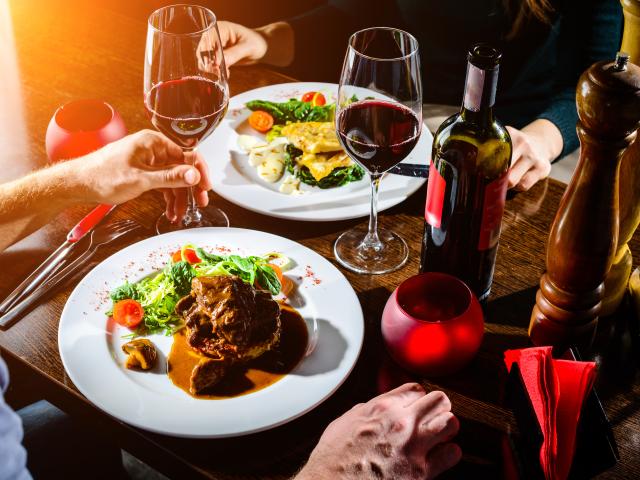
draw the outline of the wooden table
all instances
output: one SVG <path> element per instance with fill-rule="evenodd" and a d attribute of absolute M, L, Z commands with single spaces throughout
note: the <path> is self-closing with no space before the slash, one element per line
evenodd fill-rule
<path fill-rule="evenodd" d="M 153 467 L 174 478 L 287 478 L 299 469 L 327 423 L 357 402 L 368 399 L 391 380 L 403 377 L 383 353 L 379 324 L 382 307 L 395 286 L 418 270 L 425 192 L 423 188 L 403 204 L 382 214 L 381 223 L 402 232 L 412 250 L 409 262 L 401 271 L 381 276 L 364 276 L 345 272 L 356 291 L 365 314 L 365 347 L 353 374 L 331 399 L 300 419 L 266 433 L 218 441 L 192 441 L 151 434 L 125 425 L 99 411 L 79 393 L 66 375 L 58 353 L 57 327 L 62 307 L 81 274 L 6 332 L 0 332 L 0 350 L 15 371 L 35 377 L 41 394 L 67 412 L 77 416 Z M 15 41 L 1 45 L 2 84 L 0 180 L 8 180 L 45 163 L 44 134 L 54 108 L 72 99 L 94 97 L 107 100 L 121 112 L 131 132 L 149 126 L 142 105 L 142 64 L 146 27 L 144 15 L 123 15 L 101 5 L 107 2 L 86 2 L 71 7 L 69 2 L 39 2 L 35 0 L 0 1 L 0 29 L 13 24 L 13 33 L 3 37 Z M 543 271 L 546 236 L 565 185 L 549 180 L 508 201 L 482 350 L 472 364 L 460 374 L 441 380 L 420 379 L 427 389 L 441 388 L 447 392 L 462 423 L 459 441 L 465 453 L 464 462 L 452 472 L 452 476 L 495 478 L 501 470 L 500 442 L 504 433 L 514 430 L 514 418 L 503 402 L 505 372 L 501 359 L 503 350 L 527 345 L 526 330 L 538 280 Z M 629 358 L 630 336 L 623 329 L 600 358 L 599 390 L 614 429 L 622 457 L 620 463 L 601 478 L 640 478 L 640 386 L 636 371 L 638 352 Z M 4 296 L 61 242 L 69 228 L 90 209 L 90 205 L 69 210 L 51 224 L 0 255 L 0 298 Z M 339 232 L 364 220 L 310 224 L 273 219 L 246 211 L 212 195 L 214 201 L 228 212 L 233 226 L 267 231 L 297 240 L 333 261 L 332 244 Z M 150 228 L 163 207 L 160 195 L 151 193 L 118 208 L 115 218 L 132 218 Z M 232 94 L 289 79 L 261 67 L 233 69 L 231 80 Z M 98 262 L 127 243 L 99 251 Z M 640 251 L 637 235 L 631 247 L 636 256 Z"/>

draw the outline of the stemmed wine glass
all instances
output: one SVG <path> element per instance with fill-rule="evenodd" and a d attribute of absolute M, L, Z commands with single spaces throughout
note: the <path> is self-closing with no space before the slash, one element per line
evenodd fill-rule
<path fill-rule="evenodd" d="M 371 180 L 371 211 L 368 227 L 360 226 L 341 234 L 335 242 L 334 251 L 337 260 L 345 267 L 358 273 L 381 274 L 400 268 L 408 259 L 408 248 L 405 242 L 399 235 L 388 229 L 377 228 L 377 208 L 378 190 L 381 178 L 385 172 L 403 160 L 417 144 L 421 132 L 422 120 L 422 98 L 418 42 L 412 35 L 399 29 L 383 27 L 375 27 L 356 32 L 350 38 L 341 74 L 336 111 L 336 128 L 339 140 L 348 155 L 368 172 Z"/>
<path fill-rule="evenodd" d="M 193 162 L 198 144 L 216 129 L 226 112 L 229 98 L 227 74 L 215 15 L 210 9 L 194 5 L 174 5 L 158 9 L 149 17 L 145 56 L 144 81 L 144 102 L 154 127 L 179 145 Z M 225 212 L 215 207 L 198 208 L 193 193 L 193 189 L 189 187 L 186 214 L 181 224 L 174 224 L 163 214 L 156 223 L 156 231 L 160 233 L 187 228 L 210 226 L 228 226 L 229 222 Z"/>

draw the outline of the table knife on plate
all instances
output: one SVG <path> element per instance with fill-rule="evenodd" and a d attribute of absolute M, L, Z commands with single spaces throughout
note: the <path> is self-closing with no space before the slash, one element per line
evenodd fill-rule
<path fill-rule="evenodd" d="M 69 231 L 65 242 L 59 247 L 16 288 L 0 305 L 0 315 L 5 313 L 18 302 L 33 291 L 47 279 L 58 270 L 70 253 L 82 238 L 104 219 L 116 206 L 103 204 L 97 206 Z"/>
<path fill-rule="evenodd" d="M 429 166 L 425 164 L 403 163 L 399 163 L 390 169 L 387 173 L 390 173 L 419 178 L 428 178 L 429 172 Z"/>

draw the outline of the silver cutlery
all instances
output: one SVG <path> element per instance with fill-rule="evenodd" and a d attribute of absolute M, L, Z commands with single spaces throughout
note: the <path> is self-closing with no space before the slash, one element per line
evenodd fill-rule
<path fill-rule="evenodd" d="M 131 220 L 124 220 L 109 224 L 97 226 L 91 233 L 90 244 L 86 251 L 79 255 L 78 257 L 48 279 L 38 287 L 26 298 L 18 303 L 0 318 L 0 328 L 5 329 L 11 325 L 16 321 L 35 303 L 43 296 L 78 271 L 80 267 L 88 261 L 95 253 L 99 247 L 107 244 L 126 234 L 131 232 L 141 227 L 141 225 Z"/>
<path fill-rule="evenodd" d="M 116 207 L 111 205 L 100 205 L 95 208 L 70 230 L 64 243 L 59 247 L 17 287 L 0 304 L 0 315 L 8 311 L 12 306 L 16 304 L 28 295 L 44 282 L 47 278 L 51 277 L 63 264 L 76 247 L 81 239 L 103 220 Z"/>
<path fill-rule="evenodd" d="M 403 163 L 399 163 L 390 169 L 387 173 L 390 173 L 419 178 L 428 178 L 429 174 L 429 166 L 425 164 Z"/>

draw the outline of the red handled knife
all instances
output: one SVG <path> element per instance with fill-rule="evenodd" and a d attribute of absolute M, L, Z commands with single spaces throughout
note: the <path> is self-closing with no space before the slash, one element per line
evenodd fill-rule
<path fill-rule="evenodd" d="M 67 258 L 69 254 L 81 239 L 101 222 L 116 206 L 101 204 L 95 208 L 70 230 L 64 243 L 59 247 L 6 298 L 0 305 L 0 315 L 4 314 L 14 305 L 28 295 L 57 271 Z"/>

